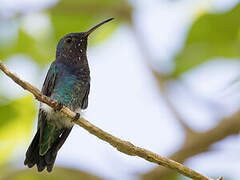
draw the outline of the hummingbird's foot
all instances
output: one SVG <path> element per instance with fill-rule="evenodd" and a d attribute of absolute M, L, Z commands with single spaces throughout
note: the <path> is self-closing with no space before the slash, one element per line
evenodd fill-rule
<path fill-rule="evenodd" d="M 75 122 L 80 118 L 80 114 L 78 113 L 76 113 L 75 118 L 74 116 L 73 122 Z"/>
<path fill-rule="evenodd" d="M 59 112 L 63 107 L 63 103 L 62 102 L 58 102 L 57 109 Z"/>

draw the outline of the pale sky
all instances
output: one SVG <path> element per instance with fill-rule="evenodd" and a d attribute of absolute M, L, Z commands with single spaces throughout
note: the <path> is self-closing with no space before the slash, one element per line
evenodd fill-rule
<path fill-rule="evenodd" d="M 184 136 L 181 126 L 175 120 L 161 99 L 154 78 L 146 66 L 146 60 L 142 58 L 131 30 L 125 25 L 121 25 L 108 39 L 94 47 L 89 48 L 88 55 L 91 72 L 91 89 L 89 99 L 89 106 L 85 114 L 86 119 L 99 127 L 116 136 L 164 156 L 169 155 L 179 148 L 183 142 Z M 151 64 L 158 69 L 159 61 L 171 61 L 174 54 L 179 51 L 184 40 L 187 32 L 199 10 L 209 10 L 213 12 L 225 10 L 236 4 L 237 0 L 183 0 L 173 3 L 166 3 L 166 1 L 152 0 L 132 1 L 132 3 L 136 8 L 134 19 L 136 26 L 149 47 L 153 60 Z M 229 63 L 220 60 L 216 60 L 205 64 L 197 69 L 185 74 L 182 78 L 183 82 L 202 98 L 188 97 L 180 85 L 173 83 L 170 87 L 171 98 L 188 123 L 195 129 L 203 131 L 213 127 L 223 115 L 229 114 L 239 107 L 239 97 L 225 97 L 226 101 L 221 98 L 221 93 L 214 93 L 225 87 L 229 81 L 239 74 L 240 63 L 233 61 Z M 75 126 L 70 136 L 58 154 L 56 165 L 78 168 L 111 180 L 131 180 L 138 179 L 137 175 L 150 170 L 156 166 L 140 158 L 128 156 L 119 152 L 106 143 L 100 140 L 80 127 Z M 195 170 L 209 176 L 219 175 L 229 177 L 235 180 L 240 178 L 239 166 L 240 160 L 238 153 L 240 149 L 239 136 L 229 138 L 215 145 L 216 151 L 191 158 L 186 164 Z M 7 63 L 11 70 L 15 71 L 23 78 L 40 87 L 39 75 L 40 71 L 36 65 L 23 56 L 12 58 Z M 0 76 L 0 85 L 4 84 L 5 88 L 4 93 L 14 97 L 26 94 L 22 89 L 18 88 L 5 77 Z M 224 114 L 213 114 L 210 107 L 200 100 L 201 98 L 210 100 L 210 102 L 218 104 L 224 110 Z M 20 7 L 35 1 L 27 0 L 23 1 L 19 4 L 15 4 L 18 0 L 5 1 L 6 6 L 14 9 Z M 17 154 L 19 167 L 23 168 L 25 145 Z M 45 74 L 41 74 L 41 83 L 43 81 Z M 205 78 L 210 76 L 207 83 Z M 221 77 L 217 75 L 225 72 Z M 30 64 L 33 68 L 29 69 Z"/>

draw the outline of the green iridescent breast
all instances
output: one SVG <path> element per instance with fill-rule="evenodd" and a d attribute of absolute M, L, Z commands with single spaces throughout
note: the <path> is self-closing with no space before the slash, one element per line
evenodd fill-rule
<path fill-rule="evenodd" d="M 78 97 L 78 94 L 80 90 L 81 86 L 81 82 L 73 75 L 67 75 L 61 79 L 56 85 L 53 92 L 52 97 L 52 98 L 57 100 L 61 102 L 65 105 L 69 107 L 71 107 L 74 100 L 75 99 Z"/>

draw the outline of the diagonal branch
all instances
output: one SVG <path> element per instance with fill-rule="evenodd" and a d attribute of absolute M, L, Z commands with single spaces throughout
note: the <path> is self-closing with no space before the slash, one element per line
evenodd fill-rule
<path fill-rule="evenodd" d="M 177 162 L 167 158 L 163 157 L 152 152 L 148 150 L 135 146 L 131 143 L 127 141 L 122 140 L 110 134 L 95 126 L 88 121 L 83 118 L 79 118 L 75 123 L 82 127 L 92 134 L 105 141 L 109 143 L 119 151 L 128 155 L 141 157 L 146 160 L 171 169 L 175 170 L 180 173 L 190 178 L 197 180 L 211 180 L 211 179 Z M 47 104 L 56 110 L 58 109 L 58 102 L 53 100 L 48 97 L 44 95 L 36 88 L 27 82 L 22 80 L 15 74 L 8 70 L 8 69 L 0 60 L 0 69 L 8 76 L 14 81 L 22 87 L 33 94 L 37 100 Z M 72 119 L 74 119 L 76 113 L 71 111 L 70 109 L 64 106 L 61 110 L 63 114 Z"/>
<path fill-rule="evenodd" d="M 184 128 L 186 137 L 184 145 L 175 153 L 169 159 L 173 159 L 178 162 L 183 163 L 187 159 L 191 157 L 200 153 L 208 151 L 211 145 L 219 140 L 223 139 L 228 136 L 234 134 L 238 132 L 240 128 L 240 122 L 236 118 L 240 117 L 240 111 L 231 117 L 226 119 L 213 129 L 205 133 L 199 133 L 193 130 L 184 120 L 178 112 L 168 97 L 166 91 L 166 82 L 171 79 L 166 74 L 161 74 L 155 70 L 151 64 L 153 59 L 146 45 L 147 44 L 144 40 L 143 35 L 139 33 L 132 20 L 131 25 L 138 47 L 144 58 L 147 66 L 152 70 L 152 73 L 157 81 L 159 88 L 161 96 L 169 109 L 176 119 L 180 125 Z M 149 172 L 142 175 L 142 179 L 145 180 L 163 179 L 164 177 L 168 177 L 174 172 L 169 169 L 162 167 L 158 167 L 153 170 Z M 228 121 L 231 121 L 229 126 L 227 125 Z M 235 126 L 236 123 L 239 126 Z M 220 178 L 217 180 L 221 180 L 221 176 Z"/>
<path fill-rule="evenodd" d="M 178 122 L 184 129 L 186 134 L 186 136 L 190 136 L 195 133 L 195 131 L 191 129 L 187 123 L 185 123 L 185 122 L 174 106 L 170 100 L 166 91 L 166 85 L 167 81 L 166 77 L 160 74 L 153 69 L 152 68 L 152 72 L 154 76 L 157 81 L 159 88 L 160 92 L 162 96 L 161 96 L 169 109 L 174 116 L 175 118 Z"/>
<path fill-rule="evenodd" d="M 164 74 L 161 74 L 155 70 L 152 65 L 153 59 L 149 50 L 147 46 L 145 45 L 147 44 L 143 36 L 135 26 L 133 22 L 134 21 L 131 21 L 130 26 L 132 30 L 135 37 L 136 42 L 141 53 L 145 60 L 146 66 L 148 66 L 150 70 L 151 68 L 152 73 L 156 79 L 158 84 L 161 96 L 163 99 L 164 103 L 166 103 L 167 107 L 175 118 L 178 123 L 184 128 L 186 135 L 190 135 L 195 132 L 189 127 L 187 123 L 185 123 L 181 116 L 175 108 L 168 97 L 166 91 L 166 84 L 169 79 L 168 75 Z"/>
<path fill-rule="evenodd" d="M 234 135 L 239 133 L 240 127 L 240 111 L 238 111 L 230 117 L 225 118 L 218 124 L 213 128 L 205 132 L 201 133 L 195 133 L 190 137 L 186 138 L 184 145 L 176 152 L 172 155 L 171 154 L 170 158 L 182 163 L 187 160 L 187 159 L 199 154 L 202 153 L 206 152 L 210 149 L 211 145 L 231 135 Z M 166 177 L 172 173 L 172 172 L 165 168 L 161 168 L 159 167 L 141 176 L 143 180 L 148 180 L 161 179 L 164 177 Z"/>

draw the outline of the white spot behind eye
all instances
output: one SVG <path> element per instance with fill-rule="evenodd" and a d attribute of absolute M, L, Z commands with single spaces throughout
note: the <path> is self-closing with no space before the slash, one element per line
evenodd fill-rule
<path fill-rule="evenodd" d="M 80 46 L 80 43 L 77 45 Z"/>
<path fill-rule="evenodd" d="M 73 50 L 70 50 L 70 54 L 72 51 Z"/>
<path fill-rule="evenodd" d="M 80 57 L 77 58 L 80 60 Z"/>
<path fill-rule="evenodd" d="M 82 39 L 79 41 L 82 42 Z"/>
<path fill-rule="evenodd" d="M 82 52 L 82 49 L 80 49 L 80 52 Z"/>

